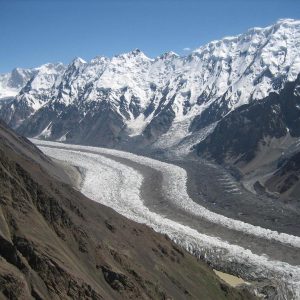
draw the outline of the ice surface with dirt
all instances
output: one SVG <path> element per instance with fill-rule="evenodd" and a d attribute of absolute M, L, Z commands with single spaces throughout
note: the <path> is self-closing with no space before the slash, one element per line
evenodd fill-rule
<path fill-rule="evenodd" d="M 186 174 L 185 170 L 177 166 L 126 152 L 101 148 L 63 144 L 53 142 L 35 141 L 45 153 L 58 159 L 66 161 L 86 170 L 81 190 L 88 197 L 112 208 L 121 214 L 137 222 L 146 224 L 159 232 L 166 234 L 173 240 L 195 255 L 206 260 L 222 269 L 228 269 L 245 279 L 270 279 L 275 282 L 281 299 L 300 299 L 300 266 L 288 264 L 287 262 L 271 259 L 266 255 L 257 255 L 250 250 L 244 248 L 237 244 L 232 244 L 216 236 L 209 236 L 201 233 L 192 227 L 182 224 L 150 210 L 145 204 L 140 192 L 143 181 L 147 180 L 138 170 L 107 157 L 107 155 L 126 159 L 160 171 L 164 175 L 162 184 L 164 197 L 169 201 L 192 214 L 199 216 L 213 223 L 217 223 L 221 225 L 260 239 L 272 240 L 296 248 L 300 248 L 300 237 L 280 233 L 232 219 L 213 212 L 195 203 L 189 196 L 186 189 Z"/>

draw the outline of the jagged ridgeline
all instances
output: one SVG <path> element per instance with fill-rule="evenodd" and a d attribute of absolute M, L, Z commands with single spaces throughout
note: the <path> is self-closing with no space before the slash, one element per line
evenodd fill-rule
<path fill-rule="evenodd" d="M 155 148 L 171 148 L 185 141 L 187 149 L 194 143 L 193 137 L 205 135 L 213 129 L 216 122 L 242 105 L 259 101 L 273 92 L 278 93 L 287 82 L 296 80 L 300 67 L 299 49 L 300 31 L 300 21 L 285 19 L 265 28 L 252 28 L 243 34 L 212 42 L 195 50 L 185 58 L 169 52 L 154 59 L 149 58 L 139 50 L 109 58 L 97 57 L 87 63 L 78 57 L 66 66 L 59 64 L 47 64 L 32 70 L 15 70 L 10 74 L 0 76 L 2 98 L 6 96 L 6 101 L 1 104 L 0 117 L 19 132 L 28 136 L 63 141 L 113 147 L 137 144 L 141 147 L 151 144 Z"/>

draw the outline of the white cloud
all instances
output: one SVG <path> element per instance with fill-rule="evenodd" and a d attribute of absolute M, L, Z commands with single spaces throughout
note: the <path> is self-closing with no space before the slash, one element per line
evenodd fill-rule
<path fill-rule="evenodd" d="M 183 51 L 191 51 L 191 48 L 187 47 L 183 48 Z"/>

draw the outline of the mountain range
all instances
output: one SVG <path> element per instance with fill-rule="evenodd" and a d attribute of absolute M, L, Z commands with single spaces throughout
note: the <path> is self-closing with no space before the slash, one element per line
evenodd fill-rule
<path fill-rule="evenodd" d="M 110 58 L 99 56 L 88 62 L 76 57 L 69 65 L 57 64 L 47 64 L 31 70 L 16 69 L 11 73 L 0 76 L 1 95 L 0 106 L 0 117 L 20 134 L 30 137 L 74 143 L 127 149 L 134 151 L 171 151 L 181 154 L 187 154 L 191 152 L 225 165 L 233 165 L 244 175 L 265 164 L 261 155 L 255 160 L 257 154 L 272 148 L 274 155 L 268 158 L 275 171 L 282 152 L 297 143 L 298 131 L 299 92 L 300 54 L 300 21 L 289 19 L 283 19 L 266 28 L 253 28 L 242 34 L 211 42 L 195 50 L 187 56 L 182 57 L 173 52 L 168 52 L 154 59 L 148 57 L 138 49 Z"/>
<path fill-rule="evenodd" d="M 0 75 L 0 120 L 0 165 L 0 255 L 0 298 L 19 299 L 77 298 L 98 299 L 171 299 L 198 298 L 200 294 L 205 299 L 253 299 L 245 289 L 235 290 L 220 281 L 208 267 L 164 237 L 145 226 L 126 219 L 107 207 L 91 201 L 78 192 L 73 176 L 80 174 L 80 169 L 50 159 L 23 136 L 68 143 L 123 149 L 180 165 L 185 162 L 196 183 L 187 181 L 187 188 L 205 201 L 213 211 L 221 209 L 222 215 L 230 212 L 237 219 L 257 220 L 252 215 L 270 222 L 279 232 L 282 215 L 290 227 L 295 227 L 293 222 L 300 211 L 300 21 L 291 19 L 282 19 L 267 28 L 252 28 L 242 34 L 211 42 L 194 50 L 185 57 L 170 51 L 152 59 L 138 49 L 111 57 L 97 56 L 89 62 L 77 57 L 67 65 L 60 63 L 48 63 L 32 69 L 15 68 L 12 72 Z M 262 207 L 263 214 L 256 214 L 257 207 Z M 289 211 L 295 212 L 292 220 Z"/>

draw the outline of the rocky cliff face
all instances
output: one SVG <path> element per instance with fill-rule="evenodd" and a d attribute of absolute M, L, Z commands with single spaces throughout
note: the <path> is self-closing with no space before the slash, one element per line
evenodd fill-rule
<path fill-rule="evenodd" d="M 155 233 L 147 227 L 130 221 L 107 208 L 86 198 L 70 186 L 65 172 L 27 140 L 11 132 L 2 122 L 0 128 L 0 262 L 0 298 L 7 299 L 182 299 L 252 299 L 246 292 L 236 291 L 221 283 L 207 266 L 180 249 L 165 237 Z"/>
<path fill-rule="evenodd" d="M 279 160 L 277 164 L 276 169 L 270 177 L 265 181 L 265 186 L 269 191 L 274 192 L 280 195 L 284 200 L 288 202 L 295 199 L 299 202 L 300 184 L 300 151 L 286 157 L 282 156 Z"/>
<path fill-rule="evenodd" d="M 300 21 L 286 19 L 266 28 L 254 28 L 236 37 L 228 37 L 218 41 L 214 41 L 194 51 L 188 57 L 180 57 L 171 51 L 152 60 L 138 49 L 126 54 L 119 55 L 112 58 L 98 57 L 89 62 L 77 58 L 64 70 L 60 70 L 55 78 L 50 76 L 46 89 L 36 89 L 29 85 L 16 99 L 15 103 L 4 106 L 2 117 L 20 132 L 26 135 L 56 140 L 106 146 L 116 146 L 138 140 L 141 145 L 150 144 L 171 147 L 179 143 L 188 136 L 192 136 L 211 125 L 242 105 L 259 101 L 273 92 L 278 93 L 287 81 L 294 81 L 300 71 L 300 62 L 298 52 L 300 37 Z M 26 119 L 19 111 L 30 111 L 30 118 Z"/>
<path fill-rule="evenodd" d="M 274 139 L 277 140 L 285 136 L 289 135 L 291 138 L 290 142 L 285 144 L 286 150 L 291 143 L 300 136 L 300 109 L 299 111 L 300 96 L 299 92 L 300 86 L 300 75 L 296 81 L 287 83 L 280 93 L 272 93 L 261 101 L 248 104 L 240 107 L 222 119 L 215 128 L 214 132 L 196 147 L 198 154 L 215 159 L 219 163 L 230 163 L 248 162 L 256 156 L 260 150 L 258 146 L 265 146 L 268 140 Z"/>
<path fill-rule="evenodd" d="M 295 81 L 286 83 L 284 87 L 279 94 L 272 93 L 267 97 L 258 102 L 251 103 L 240 107 L 234 111 L 230 113 L 219 122 L 213 132 L 195 147 L 196 152 L 200 156 L 231 168 L 232 166 L 238 169 L 245 178 L 257 175 L 257 179 L 256 186 L 262 185 L 266 189 L 271 192 L 275 192 L 275 196 L 285 199 L 299 199 L 299 167 L 298 158 L 299 154 L 300 120 L 300 111 L 299 107 L 300 99 L 300 75 Z"/>

